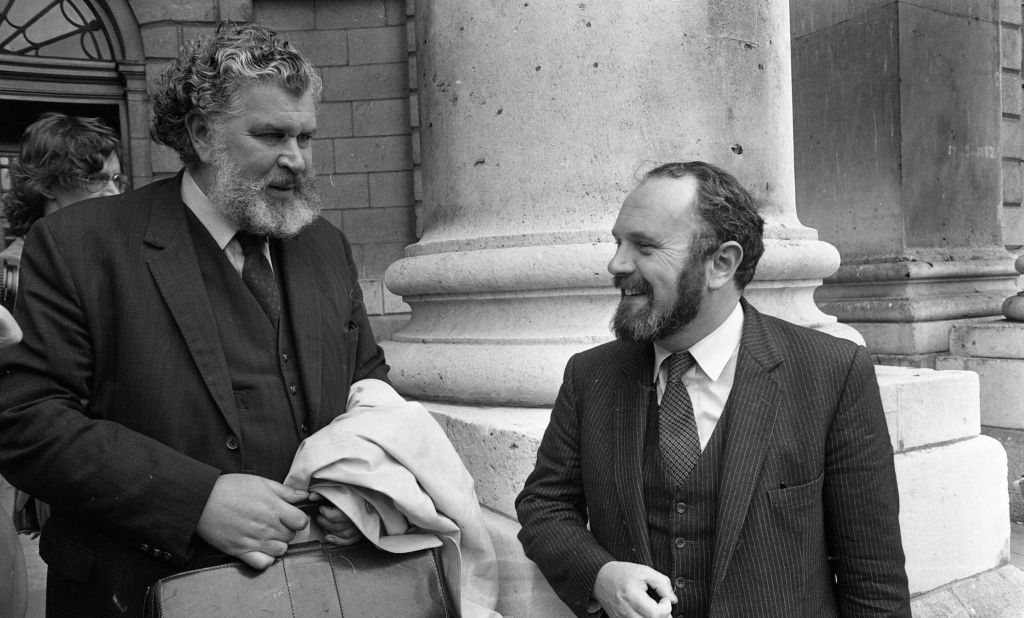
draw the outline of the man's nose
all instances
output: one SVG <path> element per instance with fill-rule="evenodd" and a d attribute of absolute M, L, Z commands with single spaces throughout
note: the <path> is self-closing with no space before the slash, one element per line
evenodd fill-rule
<path fill-rule="evenodd" d="M 623 244 L 617 246 L 616 251 L 607 266 L 608 271 L 613 275 L 624 274 L 631 274 L 634 270 L 633 262 L 629 255 L 629 252 Z"/>
<path fill-rule="evenodd" d="M 306 158 L 307 152 L 298 145 L 297 139 L 293 138 L 286 142 L 286 146 L 282 152 L 278 155 L 277 163 L 280 167 L 288 169 L 296 174 L 300 174 L 305 171 L 307 164 Z"/>

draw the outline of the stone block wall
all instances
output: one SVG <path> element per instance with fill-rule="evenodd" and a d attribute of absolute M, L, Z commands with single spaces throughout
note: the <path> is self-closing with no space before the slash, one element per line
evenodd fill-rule
<path fill-rule="evenodd" d="M 1009 250 L 1018 253 L 1024 249 L 1024 209 L 1022 205 L 1024 193 L 1024 131 L 1021 118 L 1022 108 L 1022 44 L 1021 25 L 1022 21 L 1021 2 L 1017 0 L 1000 0 L 1000 71 L 1002 119 L 1001 136 L 1003 229 L 1004 243 Z"/>

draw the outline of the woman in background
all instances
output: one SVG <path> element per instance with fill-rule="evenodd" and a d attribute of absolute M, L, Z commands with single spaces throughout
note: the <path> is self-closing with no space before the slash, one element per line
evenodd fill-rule
<path fill-rule="evenodd" d="M 127 178 L 122 175 L 118 151 L 120 144 L 110 128 L 99 119 L 70 116 L 58 113 L 46 113 L 26 129 L 21 142 L 18 158 L 11 166 L 11 190 L 5 197 L 4 211 L 11 233 L 17 239 L 0 254 L 0 259 L 15 270 L 14 286 L 16 290 L 17 277 L 24 237 L 34 222 L 48 214 L 73 203 L 94 197 L 119 194 L 127 187 Z"/>
<path fill-rule="evenodd" d="M 5 196 L 4 211 L 11 233 L 17 239 L 0 253 L 0 301 L 13 313 L 21 255 L 25 235 L 37 220 L 63 207 L 88 198 L 120 194 L 127 185 L 127 178 L 122 175 L 118 151 L 120 144 L 111 129 L 99 119 L 70 116 L 59 113 L 46 113 L 29 126 L 22 137 L 18 157 L 11 165 L 11 191 Z M 19 532 L 38 533 L 49 514 L 47 505 L 17 491 L 14 506 L 14 524 Z M 16 323 L 10 318 L 12 333 L 20 333 Z M 6 321 L 10 315 L 0 315 Z"/>

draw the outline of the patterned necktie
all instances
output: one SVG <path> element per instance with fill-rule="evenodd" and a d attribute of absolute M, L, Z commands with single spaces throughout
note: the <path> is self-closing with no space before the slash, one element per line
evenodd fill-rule
<path fill-rule="evenodd" d="M 659 410 L 659 444 L 664 466 L 673 484 L 681 485 L 685 482 L 701 453 L 701 448 L 691 401 L 682 378 L 683 374 L 696 363 L 690 352 L 682 352 L 671 355 L 668 359 L 668 377 L 666 387 Z"/>
<path fill-rule="evenodd" d="M 264 311 L 274 327 L 277 327 L 280 314 L 280 304 L 275 276 L 269 261 L 263 252 L 264 238 L 247 232 L 238 232 L 235 236 L 242 248 L 244 256 L 244 262 L 242 272 L 242 279 Z"/>

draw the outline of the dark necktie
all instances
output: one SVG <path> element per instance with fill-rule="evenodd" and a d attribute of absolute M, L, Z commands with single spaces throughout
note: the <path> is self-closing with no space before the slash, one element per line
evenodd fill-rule
<path fill-rule="evenodd" d="M 280 304 L 276 280 L 271 266 L 263 251 L 264 238 L 247 232 L 238 232 L 235 236 L 242 248 L 244 256 L 244 262 L 242 272 L 242 279 L 264 311 L 274 327 L 277 327 L 280 314 Z"/>
<path fill-rule="evenodd" d="M 659 410 L 659 444 L 664 466 L 670 480 L 676 485 L 681 485 L 685 482 L 701 453 L 701 449 L 691 400 L 682 379 L 683 374 L 696 363 L 690 352 L 682 352 L 671 355 L 668 359 L 668 377 L 666 387 Z"/>

